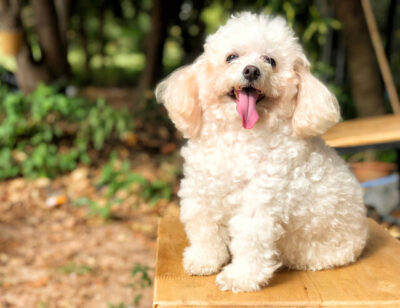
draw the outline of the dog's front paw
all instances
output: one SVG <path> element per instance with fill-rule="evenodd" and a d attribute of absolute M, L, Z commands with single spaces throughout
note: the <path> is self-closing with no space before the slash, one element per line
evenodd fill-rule
<path fill-rule="evenodd" d="M 221 267 L 229 261 L 229 254 L 225 246 L 219 250 L 216 250 L 215 247 L 211 248 L 204 247 L 200 246 L 192 246 L 194 245 L 185 248 L 183 256 L 183 265 L 186 272 L 191 275 L 210 275 L 216 273 L 220 271 Z"/>
<path fill-rule="evenodd" d="M 247 266 L 242 266 L 231 264 L 223 268 L 222 272 L 217 275 L 216 280 L 217 286 L 223 291 L 231 291 L 235 293 L 240 292 L 249 292 L 256 291 L 260 290 L 262 286 L 266 285 L 268 279 L 261 276 L 259 272 L 257 273 L 253 273 L 249 270 Z"/>

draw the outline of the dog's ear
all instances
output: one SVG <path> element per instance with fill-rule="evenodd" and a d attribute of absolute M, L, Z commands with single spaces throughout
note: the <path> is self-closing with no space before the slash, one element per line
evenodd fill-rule
<path fill-rule="evenodd" d="M 307 137 L 321 135 L 340 120 L 340 108 L 335 96 L 316 78 L 311 74 L 308 60 L 304 56 L 296 61 L 294 69 L 299 78 L 296 106 L 292 121 L 294 132 L 298 137 Z"/>
<path fill-rule="evenodd" d="M 158 85 L 155 92 L 157 101 L 164 104 L 171 119 L 179 130 L 183 133 L 184 137 L 189 138 L 195 138 L 199 133 L 201 126 L 202 110 L 199 102 L 197 75 L 200 61 L 196 60 L 192 65 L 181 68 L 175 71 Z"/>

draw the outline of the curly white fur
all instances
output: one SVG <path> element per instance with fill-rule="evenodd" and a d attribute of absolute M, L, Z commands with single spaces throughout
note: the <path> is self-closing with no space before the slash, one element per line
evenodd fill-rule
<path fill-rule="evenodd" d="M 306 270 L 320 270 L 348 264 L 355 261 L 364 248 L 368 232 L 361 188 L 343 161 L 319 136 L 340 120 L 339 108 L 335 98 L 324 85 L 310 74 L 309 64 L 294 34 L 280 17 L 243 13 L 232 17 L 214 34 L 207 38 L 204 53 L 191 65 L 176 71 L 156 88 L 157 99 L 164 103 L 172 120 L 189 140 L 181 152 L 185 159 L 184 174 L 179 193 L 181 200 L 181 216 L 190 244 L 184 251 L 183 267 L 190 275 L 207 275 L 220 272 L 215 279 L 221 290 L 244 291 L 255 291 L 266 285 L 276 269 L 283 265 L 290 268 Z M 265 94 L 265 98 L 256 106 L 260 118 L 251 130 L 244 129 L 234 101 L 228 94 L 233 89 L 244 87 L 249 83 L 241 74 L 246 65 L 254 65 L 260 69 L 261 75 L 251 85 Z M 264 61 L 265 56 L 275 58 L 276 68 Z M 234 53 L 239 57 L 230 63 L 226 63 L 227 56 Z"/>

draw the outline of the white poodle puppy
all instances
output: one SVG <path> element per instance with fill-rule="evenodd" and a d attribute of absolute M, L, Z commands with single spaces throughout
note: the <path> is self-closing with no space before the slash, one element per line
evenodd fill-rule
<path fill-rule="evenodd" d="M 317 79 L 310 74 L 310 66 L 296 37 L 283 18 L 243 13 L 232 17 L 214 34 L 207 38 L 203 53 L 192 65 L 179 69 L 158 85 L 156 92 L 157 99 L 164 104 L 177 128 L 189 139 L 181 151 L 185 160 L 184 174 L 179 193 L 181 200 L 181 216 L 190 244 L 184 251 L 183 267 L 191 275 L 208 275 L 217 273 L 216 282 L 220 289 L 237 292 L 258 290 L 267 284 L 276 269 L 283 265 L 295 269 L 315 271 L 345 265 L 355 261 L 365 246 L 368 233 L 365 210 L 359 185 L 342 159 L 318 137 L 340 120 L 339 106 L 333 94 Z"/>

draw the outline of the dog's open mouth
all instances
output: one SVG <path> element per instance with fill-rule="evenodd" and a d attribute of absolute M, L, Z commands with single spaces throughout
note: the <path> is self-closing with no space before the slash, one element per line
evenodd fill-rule
<path fill-rule="evenodd" d="M 259 117 L 256 108 L 256 104 L 263 99 L 265 95 L 260 91 L 250 86 L 251 87 L 247 87 L 238 89 L 233 89 L 227 94 L 231 97 L 236 101 L 236 108 L 238 112 L 242 119 L 242 123 L 243 127 L 247 129 L 251 129 L 255 124 L 257 122 Z"/>

